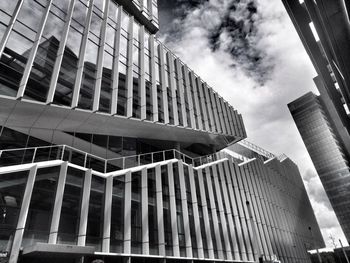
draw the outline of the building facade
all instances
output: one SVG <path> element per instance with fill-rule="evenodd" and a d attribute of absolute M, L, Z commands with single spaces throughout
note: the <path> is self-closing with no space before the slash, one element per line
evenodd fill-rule
<path fill-rule="evenodd" d="M 291 103 L 295 109 L 290 108 L 293 116 L 297 123 L 298 130 L 302 136 L 307 149 L 313 149 L 309 153 L 318 172 L 327 194 L 334 209 L 348 242 L 350 241 L 350 221 L 345 218 L 349 213 L 347 206 L 350 194 L 349 189 L 350 185 L 344 185 L 345 181 L 350 181 L 348 172 L 342 172 L 338 175 L 337 170 L 346 168 L 350 159 L 350 123 L 349 116 L 350 72 L 349 68 L 350 60 L 349 46 L 350 36 L 349 7 L 347 1 L 341 0 L 330 1 L 322 0 L 306 0 L 302 1 L 282 0 L 300 38 L 315 68 L 317 75 L 314 80 L 321 96 L 316 99 L 314 95 L 307 94 Z M 317 128 L 306 131 L 310 125 L 303 118 L 308 118 L 304 107 L 312 109 L 310 118 L 318 118 Z M 317 169 L 321 158 L 324 162 L 323 166 L 329 166 L 327 171 Z M 318 145 L 309 143 L 317 138 L 319 139 Z M 343 163 L 342 168 L 336 167 L 334 163 Z M 333 151 L 329 151 L 328 145 L 333 145 Z M 329 142 L 321 138 L 323 133 Z M 304 100 L 305 106 L 297 105 Z M 331 173 L 327 175 L 328 179 L 323 178 L 325 173 Z M 332 181 L 332 186 L 323 181 Z M 296 108 L 300 108 L 299 113 Z"/>
<path fill-rule="evenodd" d="M 342 145 L 338 140 L 338 136 L 324 102 L 323 103 L 322 96 L 317 96 L 310 92 L 289 104 L 289 108 L 297 127 L 301 135 L 322 183 L 332 206 L 334 210 L 345 235 L 349 241 L 350 233 L 350 171 L 348 159 Z"/>
<path fill-rule="evenodd" d="M 158 27 L 156 0 L 133 1 L 113 0 L 0 0 L 0 258 L 0 262 L 99 262 L 179 262 L 205 261 L 252 262 L 260 258 L 285 262 L 308 262 L 307 249 L 322 247 L 324 244 L 297 167 L 288 159 L 251 152 L 250 148 L 242 152 L 227 152 L 219 150 L 245 139 L 246 133 L 241 115 L 155 37 Z"/>

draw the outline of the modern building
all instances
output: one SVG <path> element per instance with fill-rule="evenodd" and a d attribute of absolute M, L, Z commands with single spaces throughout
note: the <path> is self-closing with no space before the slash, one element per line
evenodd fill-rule
<path fill-rule="evenodd" d="M 318 98 L 311 94 L 307 94 L 290 104 L 290 109 L 300 132 L 329 198 L 344 232 L 349 243 L 350 241 L 350 222 L 348 218 L 350 212 L 348 204 L 350 203 L 350 179 L 349 172 L 345 172 L 346 168 L 350 159 L 350 120 L 348 115 L 350 106 L 350 51 L 349 47 L 350 37 L 349 4 L 343 0 L 306 0 L 302 1 L 292 0 L 282 0 L 291 19 L 308 54 L 316 70 L 317 74 L 314 81 L 320 93 Z M 307 118 L 317 118 L 318 122 L 308 123 Z M 310 108 L 310 117 L 306 109 Z M 332 144 L 332 151 L 327 147 Z M 333 166 L 342 163 L 341 167 Z M 322 138 L 323 134 L 328 139 Z M 317 169 L 321 165 L 323 169 Z M 325 163 L 320 164 L 321 160 Z"/>
<path fill-rule="evenodd" d="M 337 132 L 328 113 L 327 108 L 321 96 L 317 96 L 310 92 L 289 104 L 289 108 L 297 127 L 301 135 L 326 192 L 345 235 L 349 241 L 350 233 L 350 171 L 348 158 L 339 141 Z"/>
<path fill-rule="evenodd" d="M 325 246 L 297 167 L 287 158 L 279 159 L 248 143 L 239 143 L 245 150 L 235 152 L 223 149 L 245 139 L 246 133 L 241 115 L 155 37 L 158 27 L 156 1 L 90 0 L 1 0 L 0 6 L 0 262 L 97 262 L 101 260 L 105 262 L 252 262 L 260 259 L 287 262 L 310 262 L 306 250 Z"/>

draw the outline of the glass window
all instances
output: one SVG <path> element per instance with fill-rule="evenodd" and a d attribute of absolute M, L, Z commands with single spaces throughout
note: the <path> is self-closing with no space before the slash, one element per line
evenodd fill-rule
<path fill-rule="evenodd" d="M 149 234 L 149 246 L 150 254 L 155 255 L 159 255 L 158 232 L 157 209 L 156 194 L 156 185 L 155 172 L 155 168 L 152 168 L 147 170 L 148 182 L 148 212 Z"/>
<path fill-rule="evenodd" d="M 136 173 L 132 173 L 132 180 L 131 184 L 132 188 L 131 214 L 131 252 L 135 254 L 141 254 L 142 252 L 142 226 L 141 203 L 141 172 L 134 172 Z"/>
<path fill-rule="evenodd" d="M 78 107 L 83 109 L 87 109 L 92 110 L 92 103 L 96 80 L 96 75 L 97 71 L 96 64 L 98 52 L 98 45 L 92 41 L 88 40 L 86 52 L 84 65 L 82 82 L 80 91 Z"/>
<path fill-rule="evenodd" d="M 0 1 L 0 40 L 1 40 L 12 15 L 14 11 L 17 1 Z"/>
<path fill-rule="evenodd" d="M 161 168 L 162 185 L 163 205 L 163 211 L 164 229 L 165 245 L 166 251 L 166 255 L 168 256 L 172 256 L 173 254 L 172 231 L 171 219 L 170 208 L 169 187 L 168 182 L 168 175 L 167 166 L 163 165 Z"/>
<path fill-rule="evenodd" d="M 18 172 L 5 174 L 0 174 L 0 183 L 2 186 L 0 189 L 0 212 L 1 216 L 0 223 L 0 251 L 6 252 L 10 252 L 15 231 L 17 227 L 17 222 L 21 207 L 24 192 L 27 181 L 28 171 L 22 171 Z"/>
<path fill-rule="evenodd" d="M 118 90 L 118 97 L 117 110 L 117 114 L 122 116 L 126 116 L 127 99 L 126 82 L 126 67 L 124 64 L 120 63 L 119 62 L 119 67 L 123 72 L 124 73 L 119 73 Z"/>
<path fill-rule="evenodd" d="M 137 155 L 136 139 L 134 138 L 123 137 L 123 156 Z"/>
<path fill-rule="evenodd" d="M 104 55 L 103 68 L 102 77 L 102 81 L 100 98 L 100 102 L 99 111 L 109 113 L 111 109 L 111 105 L 112 87 L 112 72 L 113 56 L 107 52 L 105 50 Z"/>
<path fill-rule="evenodd" d="M 89 211 L 87 228 L 86 245 L 95 247 L 96 251 L 101 251 L 101 244 L 103 232 L 102 233 L 103 226 L 104 204 L 105 180 L 104 178 L 96 176 L 92 176 L 91 188 L 89 206 Z"/>
<path fill-rule="evenodd" d="M 141 118 L 141 96 L 139 88 L 139 75 L 133 72 L 133 117 L 136 118 Z"/>
<path fill-rule="evenodd" d="M 22 243 L 23 247 L 35 244 L 37 242 L 42 242 L 46 243 L 48 240 L 52 215 L 52 212 L 54 207 L 57 184 L 58 179 L 60 170 L 59 166 L 55 167 L 38 169 L 36 176 L 29 209 Z"/>
<path fill-rule="evenodd" d="M 56 60 L 58 50 L 60 41 L 61 41 L 62 33 L 65 22 L 64 23 L 65 14 L 54 6 L 52 6 L 51 10 L 48 16 L 46 25 L 44 27 L 44 31 L 36 55 L 25 92 L 25 98 L 32 99 L 43 102 L 46 101 L 47 93 L 49 88 L 54 65 Z M 69 1 L 65 0 L 60 2 L 68 7 Z"/>
<path fill-rule="evenodd" d="M 1 134 L 0 139 L 0 149 L 8 149 L 23 148 L 27 146 L 28 135 L 8 128 L 4 127 Z"/>
<path fill-rule="evenodd" d="M 72 23 L 69 30 L 67 41 L 60 70 L 59 76 L 56 88 L 54 99 L 54 103 L 60 105 L 70 106 L 71 104 L 73 90 L 77 71 L 77 66 L 80 48 L 82 40 L 82 35 L 84 28 L 85 21 L 87 12 L 87 6 L 80 1 L 76 1 L 73 12 L 73 16 Z"/>
<path fill-rule="evenodd" d="M 58 243 L 63 244 L 69 244 L 76 245 L 79 231 L 79 222 L 81 203 L 82 193 L 85 173 L 83 171 L 79 170 L 69 167 L 67 173 L 66 181 L 64 190 L 62 208 L 60 218 L 59 228 L 58 233 Z"/>
<path fill-rule="evenodd" d="M 9 96 L 16 96 L 20 82 L 23 76 L 25 66 L 33 44 L 41 19 L 44 10 L 44 6 L 36 2 L 30 0 L 26 0 L 23 4 L 8 40 L 5 48 L 3 54 L 0 59 L 0 90 L 1 94 Z M 34 17 L 37 19 L 32 19 Z"/>
<path fill-rule="evenodd" d="M 123 252 L 124 223 L 124 192 L 125 187 L 124 176 L 119 176 L 114 178 L 113 179 L 113 184 L 112 207 L 111 225 L 111 229 L 110 252 L 121 253 Z"/>
<path fill-rule="evenodd" d="M 153 117 L 152 100 L 152 96 L 151 92 L 152 88 L 152 85 L 150 81 L 146 81 L 146 119 L 151 121 L 152 119 L 153 121 Z"/>

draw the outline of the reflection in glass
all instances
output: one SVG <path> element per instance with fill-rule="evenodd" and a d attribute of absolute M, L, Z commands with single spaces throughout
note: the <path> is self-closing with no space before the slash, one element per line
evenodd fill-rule
<path fill-rule="evenodd" d="M 70 244 L 74 245 L 77 244 L 78 233 L 79 229 L 79 220 L 81 203 L 83 184 L 84 172 L 73 168 L 69 167 L 67 173 L 66 181 L 64 190 L 62 208 L 60 218 L 59 228 L 58 233 L 58 244 Z"/>
<path fill-rule="evenodd" d="M 167 166 L 163 165 L 161 168 L 162 185 L 163 205 L 163 211 L 164 229 L 165 245 L 166 251 L 166 255 L 168 256 L 172 256 L 173 254 L 172 230 L 171 222 L 170 205 L 169 191 Z"/>
<path fill-rule="evenodd" d="M 180 256 L 185 257 L 186 255 L 186 248 L 185 237 L 183 221 L 183 213 L 181 197 L 181 191 L 179 177 L 178 163 L 174 163 L 173 165 L 174 185 L 175 189 L 176 207 L 177 226 L 178 232 L 179 242 L 180 252 Z"/>
<path fill-rule="evenodd" d="M 58 50 L 62 35 L 63 28 L 65 23 L 64 20 L 66 14 L 55 6 L 53 4 L 52 6 L 46 22 L 43 33 L 36 55 L 25 92 L 25 98 L 33 99 L 44 102 L 46 99 L 47 94 L 50 84 L 53 69 L 57 55 Z M 68 9 L 69 0 L 61 1 L 61 6 L 65 4 L 65 9 Z"/>
<path fill-rule="evenodd" d="M 27 246 L 32 245 L 37 242 L 47 242 L 49 236 L 52 213 L 55 201 L 55 197 L 58 179 L 60 170 L 60 166 L 55 167 L 38 169 L 33 190 L 27 219 L 24 234 L 22 245 Z"/>
<path fill-rule="evenodd" d="M 131 184 L 132 188 L 131 213 L 131 252 L 134 254 L 141 254 L 142 252 L 142 227 L 141 204 L 141 172 L 134 172 L 136 173 L 132 173 L 132 180 Z"/>
<path fill-rule="evenodd" d="M 156 185 L 155 172 L 155 168 L 152 168 L 147 170 L 148 182 L 148 212 L 149 234 L 149 248 L 150 254 L 155 255 L 159 255 L 158 232 L 157 209 L 156 200 Z"/>
<path fill-rule="evenodd" d="M 96 66 L 98 51 L 98 45 L 92 41 L 88 40 L 86 52 L 83 72 L 83 76 L 81 85 L 78 106 L 79 108 L 92 110 L 92 102 L 93 96 L 96 80 L 96 76 L 97 70 Z"/>
<path fill-rule="evenodd" d="M 96 251 L 101 251 L 102 232 L 103 224 L 104 206 L 105 178 L 94 176 L 92 178 L 91 187 L 89 207 L 88 220 L 87 230 L 86 243 L 87 246 L 94 246 Z"/>
<path fill-rule="evenodd" d="M 3 53 L 0 59 L 0 94 L 10 96 L 16 96 L 24 71 L 25 66 L 32 47 L 33 45 L 36 33 L 39 27 L 40 19 L 32 19 L 33 16 L 39 18 L 43 15 L 44 6 L 36 2 L 29 0 L 25 0 L 23 4 L 8 40 Z"/>
<path fill-rule="evenodd" d="M 0 185 L 2 185 L 0 188 L 0 212 L 1 216 L 0 221 L 0 251 L 5 252 L 9 252 L 11 249 L 15 231 L 17 227 L 18 216 L 19 216 L 21 206 L 24 192 L 27 180 L 28 171 L 22 171 L 18 172 L 5 174 L 0 174 Z"/>
<path fill-rule="evenodd" d="M 73 12 L 73 17 L 71 26 L 70 26 L 65 49 L 64 51 L 63 58 L 60 70 L 54 98 L 54 103 L 60 105 L 70 106 L 71 104 L 73 90 L 77 71 L 77 66 L 80 48 L 82 40 L 82 35 L 84 28 L 85 21 L 87 12 L 87 7 L 84 3 L 80 1 L 76 1 Z"/>
<path fill-rule="evenodd" d="M 112 205 L 111 227 L 110 244 L 110 251 L 113 252 L 119 253 L 123 252 L 123 248 L 124 226 L 124 191 L 125 187 L 124 176 L 113 177 L 113 182 Z"/>

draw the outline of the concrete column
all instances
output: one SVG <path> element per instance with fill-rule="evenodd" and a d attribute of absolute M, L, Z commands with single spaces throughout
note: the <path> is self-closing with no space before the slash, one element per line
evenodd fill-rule
<path fill-rule="evenodd" d="M 179 244 L 179 240 L 177 224 L 176 200 L 175 193 L 174 176 L 173 171 L 173 167 L 172 163 L 168 163 L 167 165 L 168 173 L 168 178 L 169 196 L 170 212 L 172 231 L 173 250 L 173 254 L 176 258 L 180 256 Z"/>
<path fill-rule="evenodd" d="M 226 253 L 226 258 L 230 260 L 232 260 L 232 254 L 230 242 L 229 237 L 229 233 L 227 228 L 227 224 L 226 220 L 225 213 L 222 196 L 221 189 L 219 182 L 219 176 L 223 173 L 222 164 L 223 163 L 218 163 L 220 164 L 217 164 L 219 171 L 219 173 L 215 164 L 212 168 L 213 168 L 214 184 L 214 189 L 213 189 L 216 193 L 217 200 L 218 206 L 218 210 L 220 218 L 222 230 L 222 232 L 224 239 L 224 245 L 225 249 L 224 250 Z"/>
<path fill-rule="evenodd" d="M 213 192 L 214 190 L 212 185 L 211 174 L 208 166 L 205 168 L 206 174 L 206 179 L 208 190 L 212 218 L 214 229 L 215 238 L 218 255 L 219 259 L 224 259 L 223 250 L 221 239 L 217 215 L 217 209 L 215 204 L 215 200 Z M 211 167 L 214 169 L 214 166 Z"/>
<path fill-rule="evenodd" d="M 102 248 L 102 252 L 109 253 L 110 247 L 110 243 L 111 223 L 112 204 L 113 184 L 113 176 L 110 176 L 106 178 L 105 194 L 104 199 L 104 212 L 103 237 Z"/>
<path fill-rule="evenodd" d="M 54 205 L 51 222 L 49 238 L 48 243 L 52 244 L 56 244 L 57 240 L 59 224 L 62 206 L 63 201 L 64 191 L 67 173 L 68 166 L 68 162 L 65 162 L 61 165 L 60 170 L 59 177 L 56 192 Z"/>
<path fill-rule="evenodd" d="M 141 172 L 141 197 L 142 197 L 141 201 L 142 207 L 141 206 L 142 222 L 142 254 L 147 255 L 149 254 L 149 231 L 148 210 L 148 177 L 147 170 L 145 167 Z"/>
<path fill-rule="evenodd" d="M 124 210 L 124 254 L 130 254 L 131 252 L 131 197 L 132 191 L 131 184 L 132 180 L 131 176 L 132 176 L 130 171 L 128 171 L 125 175 L 125 189 Z"/>
<path fill-rule="evenodd" d="M 26 185 L 23 197 L 21 208 L 18 219 L 17 226 L 15 232 L 12 246 L 9 261 L 9 263 L 17 263 L 23 238 L 24 230 L 28 214 L 31 199 L 32 193 L 34 187 L 35 179 L 37 171 L 37 165 L 35 165 L 30 168 Z"/>
<path fill-rule="evenodd" d="M 229 159 L 229 161 L 224 163 L 228 191 L 228 195 L 230 199 L 232 210 L 232 214 L 236 231 L 237 237 L 236 242 L 237 240 L 237 246 L 239 246 L 235 249 L 240 251 L 240 253 L 239 258 L 246 261 L 247 260 L 247 256 L 243 238 L 242 233 L 243 233 L 239 218 L 238 207 L 237 200 L 235 196 L 235 188 L 232 181 L 233 177 L 236 176 L 235 173 L 232 162 L 233 161 Z"/>
<path fill-rule="evenodd" d="M 196 186 L 194 176 L 194 171 L 192 165 L 190 165 L 189 168 L 189 181 L 191 190 L 192 206 L 194 221 L 194 225 L 195 229 L 196 237 L 198 252 L 198 257 L 200 258 L 204 258 L 203 243 L 201 232 L 201 227 L 199 217 L 198 204 Z"/>
<path fill-rule="evenodd" d="M 235 216 L 235 221 L 236 219 L 239 226 L 240 224 L 241 228 L 242 239 L 243 241 L 240 248 L 241 248 L 242 254 L 242 259 L 245 260 L 251 260 L 252 254 L 252 252 L 250 244 L 250 240 L 248 236 L 248 233 L 246 221 L 244 216 L 243 205 L 241 197 L 241 193 L 237 183 L 238 169 L 237 164 L 230 162 L 229 164 L 231 171 L 232 177 L 231 177 L 234 194 L 237 206 L 237 219 Z"/>
<path fill-rule="evenodd" d="M 162 190 L 162 184 L 161 169 L 160 165 L 157 165 L 155 169 L 156 173 L 156 194 L 157 210 L 158 230 L 159 253 L 160 256 L 166 256 L 165 248 L 164 227 L 163 207 Z"/>
<path fill-rule="evenodd" d="M 242 172 L 242 167 L 244 164 L 243 162 L 236 167 L 237 177 L 237 181 L 241 199 L 242 205 L 242 219 L 245 221 L 246 225 L 247 234 L 246 243 L 247 247 L 248 257 L 251 260 L 255 260 L 257 255 L 257 251 L 256 250 L 254 241 L 255 237 L 252 236 L 253 232 L 251 219 L 248 213 L 246 202 L 251 200 L 248 200 L 245 194 L 245 191 L 242 180 L 242 176 L 243 170 Z"/>
<path fill-rule="evenodd" d="M 188 209 L 186 186 L 184 175 L 184 169 L 183 164 L 181 160 L 178 161 L 179 173 L 179 179 L 181 195 L 181 199 L 183 218 L 184 230 L 185 234 L 186 252 L 186 257 L 191 258 L 192 258 L 192 247 L 191 238 L 190 227 Z"/>
<path fill-rule="evenodd" d="M 221 186 L 223 190 L 223 197 L 225 205 L 227 217 L 229 228 L 229 235 L 231 236 L 233 259 L 236 260 L 241 260 L 239 253 L 239 250 L 237 240 L 237 236 L 235 231 L 235 227 L 233 219 L 234 215 L 232 213 L 229 195 L 231 194 L 228 191 L 229 183 L 227 179 L 227 176 L 229 176 L 228 163 L 230 161 L 225 161 L 223 164 L 219 165 L 219 171 L 221 183 Z M 230 183 L 232 187 L 232 183 L 230 182 Z M 230 197 L 233 198 L 235 197 Z"/>
<path fill-rule="evenodd" d="M 83 189 L 80 214 L 79 227 L 78 236 L 78 240 L 77 245 L 80 246 L 85 246 L 88 216 L 89 207 L 90 195 L 91 188 L 92 170 L 90 169 L 85 172 Z"/>
<path fill-rule="evenodd" d="M 205 231 L 206 235 L 207 244 L 209 257 L 210 259 L 214 259 L 214 253 L 212 239 L 210 227 L 209 222 L 209 217 L 207 204 L 206 199 L 204 184 L 203 178 L 202 169 L 199 169 L 198 172 L 198 179 L 200 191 L 202 206 Z"/>

